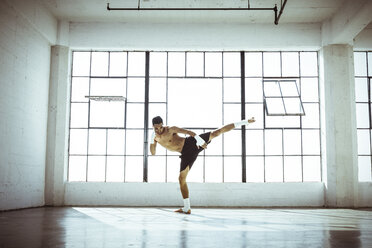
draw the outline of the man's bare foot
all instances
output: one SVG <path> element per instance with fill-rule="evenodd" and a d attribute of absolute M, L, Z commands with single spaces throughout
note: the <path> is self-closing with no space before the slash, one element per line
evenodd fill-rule
<path fill-rule="evenodd" d="M 254 117 L 250 118 L 252 119 L 248 119 L 248 123 L 254 123 L 255 121 Z"/>
<path fill-rule="evenodd" d="M 191 214 L 191 209 L 190 209 L 186 212 L 184 212 L 182 208 L 179 209 L 174 211 L 174 212 L 187 214 Z"/>

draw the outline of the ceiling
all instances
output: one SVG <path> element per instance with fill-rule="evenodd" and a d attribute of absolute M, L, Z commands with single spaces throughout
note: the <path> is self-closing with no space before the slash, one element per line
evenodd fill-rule
<path fill-rule="evenodd" d="M 137 8 L 139 3 L 138 0 L 40 0 L 58 20 L 65 20 L 73 22 L 125 22 L 148 23 L 208 23 L 274 23 L 274 11 L 249 11 L 245 10 L 229 11 L 172 11 L 168 10 L 164 11 L 108 11 L 106 8 L 109 2 L 111 8 Z M 288 0 L 279 23 L 320 23 L 330 18 L 342 8 L 343 2 L 348 0 Z M 244 8 L 248 8 L 248 0 L 141 0 L 139 5 L 143 8 Z M 273 8 L 276 3 L 280 9 L 281 0 L 249 0 L 250 8 Z"/>

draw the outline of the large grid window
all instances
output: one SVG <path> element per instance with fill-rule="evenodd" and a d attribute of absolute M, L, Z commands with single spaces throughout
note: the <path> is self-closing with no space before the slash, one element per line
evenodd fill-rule
<path fill-rule="evenodd" d="M 166 125 L 183 127 L 200 134 L 239 120 L 244 116 L 248 118 L 255 116 L 256 123 L 232 131 L 215 139 L 198 158 L 188 176 L 188 182 L 284 182 L 321 181 L 319 105 L 317 52 L 73 52 L 72 74 L 69 161 L 69 181 L 143 182 L 178 182 L 179 167 L 180 161 L 178 153 L 170 152 L 158 145 L 156 156 L 148 156 L 144 143 L 151 136 L 152 130 L 151 118 L 158 115 L 162 116 Z M 307 115 L 283 116 L 268 116 L 264 104 L 264 78 L 295 78 L 296 98 L 301 97 L 301 110 Z M 94 101 L 92 96 L 112 96 L 123 97 L 124 101 Z"/>
<path fill-rule="evenodd" d="M 356 114 L 357 120 L 358 153 L 358 175 L 359 181 L 372 181 L 371 154 L 371 116 L 371 96 L 372 66 L 372 52 L 365 51 L 367 52 L 354 52 L 355 83 Z"/>

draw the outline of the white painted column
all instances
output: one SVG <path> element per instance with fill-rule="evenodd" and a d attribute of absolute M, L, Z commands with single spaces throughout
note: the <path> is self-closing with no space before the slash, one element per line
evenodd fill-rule
<path fill-rule="evenodd" d="M 65 182 L 67 181 L 68 141 L 69 102 L 70 94 L 69 77 L 70 73 L 69 60 L 70 52 L 68 47 L 61 46 L 57 45 L 52 47 L 51 54 L 51 66 L 50 77 L 49 100 L 48 123 L 47 145 L 46 168 L 45 202 L 46 205 L 57 206 L 63 205 L 64 201 Z"/>
<path fill-rule="evenodd" d="M 323 101 L 321 106 L 322 110 L 323 162 L 323 179 L 325 183 L 325 205 L 331 207 L 355 207 L 358 203 L 358 172 L 356 119 L 355 100 L 354 65 L 353 64 L 353 48 L 349 45 L 329 45 L 322 48 L 320 59 L 320 64 L 321 92 Z"/>

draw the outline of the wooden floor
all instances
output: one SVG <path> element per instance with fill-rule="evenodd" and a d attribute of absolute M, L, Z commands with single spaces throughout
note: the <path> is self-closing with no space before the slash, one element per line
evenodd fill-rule
<path fill-rule="evenodd" d="M 150 248 L 163 247 L 273 247 L 299 247 L 303 248 L 314 247 L 351 248 L 363 247 L 368 248 L 372 247 L 372 209 L 257 209 L 227 209 L 193 208 L 191 215 L 174 213 L 172 208 L 96 208 L 65 207 L 61 208 L 38 208 L 0 212 L 0 247 L 100 247 L 146 247 Z"/>

